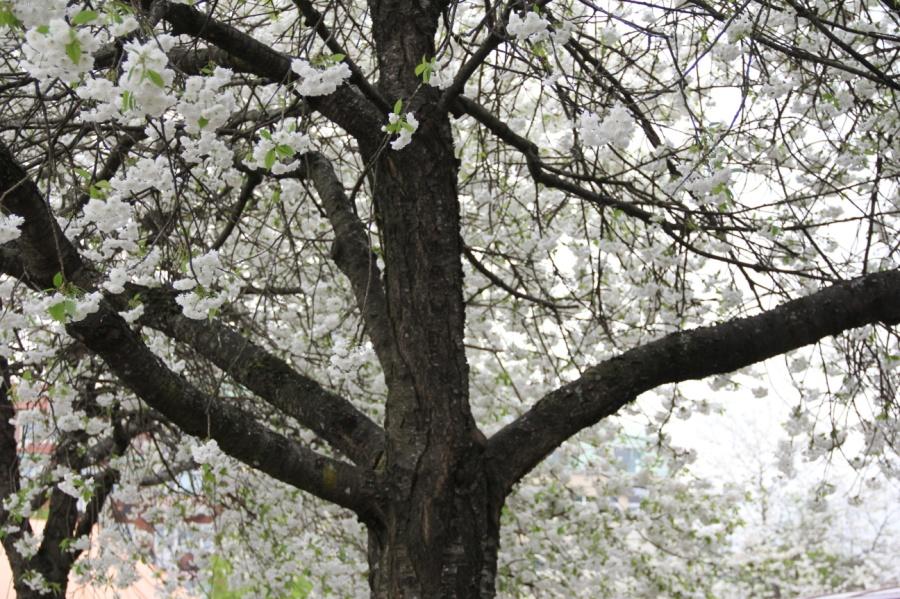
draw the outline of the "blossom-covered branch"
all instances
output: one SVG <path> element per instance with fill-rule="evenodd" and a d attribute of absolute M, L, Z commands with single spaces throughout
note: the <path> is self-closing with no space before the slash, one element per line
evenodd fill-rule
<path fill-rule="evenodd" d="M 569 437 L 611 415 L 643 393 L 659 386 L 733 371 L 810 344 L 843 331 L 869 324 L 900 324 L 900 269 L 868 275 L 835 285 L 754 316 L 673 334 L 633 349 L 590 368 L 580 377 L 541 398 L 529 411 L 502 429 L 489 440 L 488 452 L 504 487 L 509 488 Z"/>
<path fill-rule="evenodd" d="M 105 361 L 111 370 L 141 398 L 189 434 L 215 439 L 226 453 L 279 479 L 363 514 L 372 515 L 375 484 L 371 476 L 345 463 L 320 455 L 306 447 L 266 428 L 244 411 L 203 393 L 183 377 L 169 369 L 145 344 L 108 302 L 101 300 L 86 308 L 84 317 L 67 323 L 68 332 Z M 34 185 L 4 146 L 0 145 L 0 188 L 3 210 L 22 219 L 21 238 L 16 241 L 28 284 L 38 289 L 52 288 L 58 275 L 84 289 L 92 289 L 92 274 L 51 216 L 49 207 Z"/>
<path fill-rule="evenodd" d="M 191 35 L 211 43 L 252 68 L 252 72 L 273 82 L 287 83 L 297 78 L 291 68 L 291 59 L 248 35 L 185 4 L 166 2 L 149 2 L 145 0 L 144 5 L 145 10 L 158 10 L 162 7 L 162 18 L 171 25 L 175 34 Z M 341 86 L 328 96 L 309 98 L 310 103 L 315 109 L 354 136 L 361 139 L 370 139 L 379 129 L 381 112 L 353 86 Z"/>

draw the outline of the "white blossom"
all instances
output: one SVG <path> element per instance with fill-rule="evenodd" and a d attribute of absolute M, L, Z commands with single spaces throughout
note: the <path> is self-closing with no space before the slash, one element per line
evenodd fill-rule
<path fill-rule="evenodd" d="M 598 115 L 586 112 L 581 115 L 579 126 L 579 132 L 583 144 L 588 147 L 600 147 L 608 144 L 621 148 L 627 147 L 634 130 L 634 119 L 621 104 L 616 104 L 602 120 Z"/>
<path fill-rule="evenodd" d="M 26 28 L 34 28 L 48 23 L 55 20 L 61 20 L 65 17 L 69 3 L 67 0 L 46 0 L 39 2 L 35 2 L 32 0 L 13 0 L 12 5 L 13 12 Z"/>
<path fill-rule="evenodd" d="M 124 44 L 125 57 L 117 91 L 120 95 L 123 108 L 122 112 L 150 116 L 158 116 L 175 103 L 177 98 L 168 91 L 174 82 L 175 72 L 168 68 L 168 58 L 166 54 L 175 44 L 175 38 L 165 34 L 161 34 L 143 43 L 134 41 Z"/>
<path fill-rule="evenodd" d="M 548 28 L 550 24 L 548 20 L 540 16 L 537 12 L 528 11 L 523 19 L 518 13 L 514 12 L 510 15 L 509 21 L 507 27 L 508 32 L 520 40 L 527 40 L 531 42 L 537 42 L 542 41 L 548 38 Z"/>
<path fill-rule="evenodd" d="M 4 214 L 0 214 L 0 244 L 4 244 L 10 241 L 17 239 L 21 234 L 20 226 L 24 223 L 24 218 L 12 214 L 8 215 Z"/>
<path fill-rule="evenodd" d="M 210 439 L 205 442 L 194 445 L 191 448 L 191 455 L 194 461 L 200 464 L 209 464 L 213 463 L 221 457 L 221 451 L 215 439 Z"/>
<path fill-rule="evenodd" d="M 448 66 L 435 63 L 432 68 L 429 76 L 428 85 L 435 87 L 442 90 L 449 88 L 453 81 L 453 75 Z"/>
<path fill-rule="evenodd" d="M 318 69 L 310 65 L 308 61 L 300 59 L 293 59 L 290 67 L 300 78 L 296 85 L 297 92 L 301 95 L 311 97 L 328 95 L 332 93 L 352 75 L 349 66 L 343 62 L 322 69 Z"/>
<path fill-rule="evenodd" d="M 70 27 L 62 18 L 55 18 L 44 24 L 28 29 L 22 49 L 24 59 L 22 65 L 29 74 L 39 80 L 47 80 L 58 78 L 68 82 L 75 81 L 83 74 L 90 72 L 93 66 L 93 53 L 99 48 L 99 44 L 88 29 Z"/>
<path fill-rule="evenodd" d="M 214 131 L 225 124 L 229 116 L 235 111 L 237 103 L 233 95 L 226 90 L 221 90 L 231 79 L 233 71 L 220 67 L 216 67 L 210 76 L 190 76 L 185 82 L 184 90 L 176 106 L 176 110 L 184 116 L 185 128 L 190 134 L 198 134 L 201 130 L 208 131 Z"/>
<path fill-rule="evenodd" d="M 412 136 L 418 128 L 419 123 L 412 112 L 407 112 L 404 118 L 394 112 L 388 115 L 388 122 L 390 126 L 399 123 L 403 124 L 398 128 L 397 137 L 390 143 L 392 150 L 400 150 L 407 146 L 411 141 Z M 387 131 L 388 127 L 383 127 L 383 131 Z"/>

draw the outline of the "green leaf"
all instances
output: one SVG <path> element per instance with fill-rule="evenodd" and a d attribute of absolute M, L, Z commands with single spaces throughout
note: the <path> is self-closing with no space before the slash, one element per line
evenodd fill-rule
<path fill-rule="evenodd" d="M 64 285 L 65 280 L 63 275 L 61 272 L 57 272 L 53 277 L 52 282 L 54 288 L 59 289 Z"/>
<path fill-rule="evenodd" d="M 117 11 L 127 14 L 133 14 L 133 9 L 128 3 L 121 1 L 115 1 L 110 4 Z"/>
<path fill-rule="evenodd" d="M 276 153 L 282 158 L 289 158 L 293 156 L 295 152 L 291 146 L 283 144 L 279 144 L 275 148 Z"/>
<path fill-rule="evenodd" d="M 415 71 L 415 76 L 421 76 L 423 80 L 426 84 L 429 83 L 432 73 L 434 66 L 434 60 L 429 60 L 423 55 L 422 61 L 416 66 Z"/>
<path fill-rule="evenodd" d="M 145 69 L 144 74 L 152 83 L 158 87 L 163 88 L 165 87 L 165 83 L 163 78 L 160 73 L 154 70 L 150 69 Z"/>
<path fill-rule="evenodd" d="M 259 134 L 263 139 L 270 140 L 272 139 L 271 134 L 268 130 L 262 129 L 264 130 L 260 130 Z"/>
<path fill-rule="evenodd" d="M 48 25 L 41 25 L 36 28 L 36 29 L 39 33 L 44 34 L 48 34 L 50 30 Z"/>
<path fill-rule="evenodd" d="M 86 180 L 90 180 L 92 176 L 90 172 L 85 169 L 80 167 L 75 167 L 74 171 L 79 177 Z"/>
<path fill-rule="evenodd" d="M 324 55 L 318 55 L 311 60 L 311 65 L 318 67 L 326 67 L 337 64 L 346 58 L 346 54 L 336 53 L 338 54 Z"/>
<path fill-rule="evenodd" d="M 132 109 L 136 106 L 136 101 L 134 96 L 132 92 L 127 90 L 122 93 L 122 111 L 126 112 Z"/>
<path fill-rule="evenodd" d="M 395 103 L 393 107 L 393 113 L 396 114 L 400 114 L 403 105 L 403 101 L 402 99 L 398 99 Z"/>
<path fill-rule="evenodd" d="M 94 20 L 99 16 L 97 12 L 93 10 L 82 10 L 74 16 L 71 20 L 71 25 L 82 25 Z"/>
<path fill-rule="evenodd" d="M 271 170 L 272 167 L 275 163 L 277 159 L 277 155 L 275 149 L 271 149 L 266 153 L 264 161 L 264 165 L 267 170 Z"/>
<path fill-rule="evenodd" d="M 70 40 L 65 46 L 65 51 L 67 55 L 72 61 L 76 66 L 80 62 L 82 50 L 80 42 L 77 38 L 73 36 Z"/>
<path fill-rule="evenodd" d="M 76 306 L 74 301 L 67 299 L 50 306 L 47 310 L 50 317 L 54 320 L 61 323 L 65 323 L 67 316 L 74 316 Z"/>
<path fill-rule="evenodd" d="M 106 180 L 100 180 L 90 186 L 88 190 L 89 197 L 95 199 L 106 199 L 107 196 L 111 187 L 110 183 Z"/>
<path fill-rule="evenodd" d="M 2 8 L 0 11 L 0 26 L 4 26 L 8 27 L 13 28 L 21 26 L 21 24 L 12 12 L 12 11 L 7 8 Z"/>
<path fill-rule="evenodd" d="M 201 130 L 202 129 L 208 125 L 209 121 L 207 118 L 201 116 L 198 120 L 198 126 Z"/>

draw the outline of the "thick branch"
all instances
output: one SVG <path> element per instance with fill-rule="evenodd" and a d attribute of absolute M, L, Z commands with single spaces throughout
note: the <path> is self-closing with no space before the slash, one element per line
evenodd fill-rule
<path fill-rule="evenodd" d="M 296 419 L 351 459 L 359 463 L 367 463 L 377 459 L 382 450 L 383 436 L 380 428 L 345 399 L 323 388 L 315 381 L 298 373 L 287 364 L 218 321 L 200 322 L 183 317 L 170 291 L 140 289 L 147 307 L 145 314 L 148 324 L 189 345 L 243 385 L 286 414 Z M 50 209 L 33 183 L 0 143 L 0 190 L 3 194 L 2 208 L 26 218 L 22 227 L 23 235 L 15 243 L 19 250 L 17 255 L 4 246 L 0 262 L 7 274 L 18 274 L 35 289 L 51 289 L 53 276 L 59 271 L 84 290 L 95 289 L 94 274 L 86 268 L 76 250 L 62 233 L 50 213 Z M 45 241 L 56 239 L 53 245 Z"/>
<path fill-rule="evenodd" d="M 733 320 L 720 324 L 672 334 L 603 362 L 589 369 L 578 379 L 546 395 L 525 414 L 490 438 L 488 449 L 502 483 L 507 490 L 558 446 L 577 432 L 613 414 L 640 394 L 661 385 L 726 373 L 807 345 L 849 329 L 879 322 L 895 325 L 900 323 L 900 269 L 865 276 L 831 286 L 806 297 L 790 301 L 774 309 L 755 316 Z"/>
<path fill-rule="evenodd" d="M 342 462 L 323 456 L 264 427 L 251 414 L 205 394 L 191 384 L 182 376 L 171 371 L 144 344 L 140 338 L 107 302 L 102 302 L 99 311 L 79 322 L 67 324 L 67 331 L 103 359 L 117 377 L 147 403 L 159 411 L 186 433 L 202 438 L 214 438 L 224 452 L 282 481 L 339 505 L 352 509 L 362 516 L 371 516 L 376 481 L 366 472 Z"/>
<path fill-rule="evenodd" d="M 188 5 L 157 0 L 153 3 L 144 0 L 144 7 L 148 10 L 151 3 L 162 7 L 162 18 L 171 25 L 174 34 L 194 36 L 209 42 L 232 56 L 243 67 L 249 67 L 247 71 L 277 83 L 288 83 L 296 79 L 297 75 L 291 69 L 291 58 L 229 25 L 220 22 Z M 344 84 L 329 96 L 306 98 L 312 107 L 362 142 L 380 138 L 382 113 L 353 86 Z"/>
<path fill-rule="evenodd" d="M 304 155 L 307 173 L 321 200 L 326 214 L 334 230 L 335 238 L 331 253 L 335 262 L 351 283 L 359 309 L 365 320 L 375 350 L 385 370 L 391 372 L 399 360 L 390 323 L 381 273 L 367 233 L 331 164 L 323 155 L 314 152 Z"/>
<path fill-rule="evenodd" d="M 377 460 L 383 449 L 383 433 L 380 427 L 359 411 L 347 400 L 335 393 L 324 388 L 316 381 L 297 372 L 288 364 L 219 321 L 199 321 L 184 317 L 172 293 L 164 290 L 141 288 L 140 292 L 145 308 L 141 323 L 158 330 L 178 341 L 187 344 L 238 382 L 265 400 L 271 405 L 308 428 L 356 463 L 370 464 Z"/>
<path fill-rule="evenodd" d="M 187 433 L 215 439 L 226 453 L 274 477 L 340 505 L 370 515 L 375 481 L 369 474 L 345 463 L 323 456 L 268 429 L 257 422 L 252 414 L 206 395 L 164 365 L 107 302 L 103 301 L 99 310 L 82 321 L 66 325 L 69 333 L 102 358 L 116 375 L 142 399 Z M 0 193 L 3 211 L 16 214 L 24 218 L 21 238 L 16 241 L 27 281 L 36 289 L 51 288 L 54 273 L 62 272 L 66 279 L 86 289 L 94 288 L 91 279 L 93 275 L 85 266 L 77 252 L 55 223 L 48 206 L 34 184 L 11 156 L 5 146 L 0 143 Z M 309 426 L 324 429 L 328 422 L 311 422 Z"/>

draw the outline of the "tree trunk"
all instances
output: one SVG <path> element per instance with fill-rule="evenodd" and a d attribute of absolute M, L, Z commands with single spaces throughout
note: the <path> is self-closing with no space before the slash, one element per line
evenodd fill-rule
<path fill-rule="evenodd" d="M 373 597 L 399 599 L 476 598 L 493 597 L 503 494 L 490 475 L 485 455 L 485 439 L 476 426 L 469 404 L 469 376 L 464 344 L 465 314 L 457 164 L 448 114 L 435 109 L 440 92 L 427 86 L 419 89 L 413 70 L 423 52 L 432 56 L 432 31 L 420 38 L 421 49 L 406 38 L 396 36 L 397 27 L 383 35 L 382 51 L 400 59 L 401 68 L 386 60 L 381 87 L 389 98 L 410 98 L 402 113 L 414 112 L 419 124 L 409 146 L 399 151 L 387 147 L 374 154 L 374 190 L 375 211 L 384 263 L 384 283 L 391 352 L 380 356 L 388 389 L 385 425 L 387 437 L 385 454 L 380 465 L 388 489 L 380 522 L 369 525 L 370 583 Z M 393 11 L 385 2 L 380 8 Z"/>
<path fill-rule="evenodd" d="M 486 599 L 494 597 L 502 497 L 492 490 L 481 459 L 476 457 L 468 465 L 464 465 L 452 475 L 453 489 L 440 495 L 392 502 L 388 509 L 386 526 L 370 526 L 369 541 L 370 588 L 374 599 L 452 598 L 467 599 Z"/>

